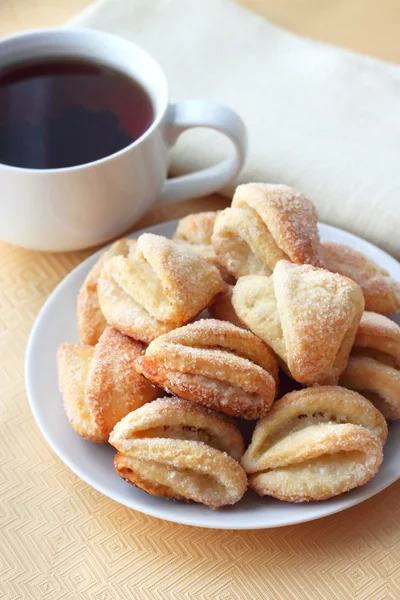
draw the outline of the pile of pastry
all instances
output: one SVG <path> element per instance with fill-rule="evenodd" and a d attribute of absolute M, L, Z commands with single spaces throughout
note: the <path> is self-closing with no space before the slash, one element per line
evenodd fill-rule
<path fill-rule="evenodd" d="M 385 316 L 400 309 L 400 288 L 387 272 L 353 249 L 336 243 L 320 243 L 315 207 L 304 195 L 287 186 L 251 183 L 237 187 L 231 206 L 218 213 L 193 214 L 181 220 L 172 240 L 146 232 L 137 239 L 121 239 L 108 248 L 87 276 L 78 296 L 78 327 L 81 344 L 64 343 L 58 350 L 59 380 L 67 415 L 74 430 L 93 443 L 109 443 L 118 450 L 113 466 L 124 480 L 155 496 L 198 502 L 214 508 L 239 502 L 249 485 L 258 494 L 292 502 L 326 499 L 366 483 L 376 474 L 382 462 L 388 421 L 400 418 L 400 327 Z M 242 419 L 254 421 L 253 436 L 246 450 L 240 427 Z M 292 391 L 281 396 L 279 377 L 293 381 Z"/>

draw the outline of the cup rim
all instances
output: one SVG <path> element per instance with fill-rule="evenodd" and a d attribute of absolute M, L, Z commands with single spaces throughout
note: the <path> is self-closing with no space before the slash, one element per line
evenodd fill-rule
<path fill-rule="evenodd" d="M 161 106 L 153 121 L 146 131 L 135 140 L 128 145 L 118 151 L 96 160 L 78 165 L 66 167 L 38 169 L 26 167 L 21 167 L 0 162 L 0 170 L 9 170 L 33 174 L 43 174 L 47 173 L 54 174 L 87 169 L 92 167 L 97 166 L 119 157 L 127 153 L 140 144 L 151 135 L 161 122 L 166 112 L 168 104 L 168 85 L 166 77 L 159 63 L 155 60 L 153 56 L 140 46 L 120 36 L 99 30 L 82 27 L 59 27 L 38 28 L 5 36 L 0 39 L 0 49 L 3 44 L 24 38 L 33 38 L 49 34 L 66 35 L 64 34 L 83 35 L 87 37 L 105 39 L 115 44 L 124 45 L 128 48 L 134 48 L 136 52 L 143 53 L 154 65 L 162 82 L 164 90 L 164 97 L 161 101 Z"/>

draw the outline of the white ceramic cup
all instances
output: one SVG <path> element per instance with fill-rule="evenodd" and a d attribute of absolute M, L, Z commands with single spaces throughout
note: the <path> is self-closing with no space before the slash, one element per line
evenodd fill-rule
<path fill-rule="evenodd" d="M 25 61 L 51 57 L 80 57 L 93 60 L 115 68 L 140 82 L 151 98 L 154 110 L 154 120 L 145 133 L 134 142 L 118 152 L 97 161 L 69 168 L 51 169 L 29 169 L 0 164 L 0 239 L 28 248 L 39 250 L 64 251 L 84 248 L 105 242 L 128 230 L 150 207 L 158 199 L 172 201 L 209 194 L 221 188 L 235 177 L 243 164 L 246 152 L 246 130 L 240 117 L 228 107 L 209 101 L 191 100 L 169 105 L 167 81 L 161 69 L 151 56 L 135 45 L 118 37 L 98 31 L 65 28 L 40 30 L 11 36 L 0 41 L 0 68 Z M 207 127 L 220 131 L 233 142 L 233 156 L 214 166 L 166 181 L 169 150 L 181 133 L 189 128 L 198 126 Z"/>

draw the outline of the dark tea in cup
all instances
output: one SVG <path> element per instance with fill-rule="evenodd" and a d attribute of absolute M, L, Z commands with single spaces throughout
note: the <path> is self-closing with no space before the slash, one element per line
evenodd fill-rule
<path fill-rule="evenodd" d="M 87 59 L 60 57 L 15 64 L 0 70 L 0 163 L 13 166 L 34 169 L 49 169 L 66 168 L 93 162 L 113 154 L 126 147 L 143 135 L 153 122 L 154 112 L 151 100 L 147 92 L 136 80 L 113 68 Z"/>
<path fill-rule="evenodd" d="M 171 202 L 213 193 L 234 180 L 244 161 L 246 150 L 246 130 L 240 117 L 226 106 L 207 100 L 186 100 L 170 104 L 166 77 L 158 64 L 147 52 L 128 40 L 97 30 L 66 27 L 25 32 L 0 39 L 0 240 L 41 251 L 70 251 L 102 244 L 128 231 L 150 208 L 156 201 Z M 220 132 L 233 143 L 233 153 L 215 165 L 168 179 L 172 147 L 183 132 L 199 127 L 207 127 Z"/>

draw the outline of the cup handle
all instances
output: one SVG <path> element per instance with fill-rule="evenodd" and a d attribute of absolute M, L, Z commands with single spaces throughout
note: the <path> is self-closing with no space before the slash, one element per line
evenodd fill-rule
<path fill-rule="evenodd" d="M 206 127 L 217 130 L 225 135 L 232 141 L 234 148 L 234 155 L 211 167 L 203 169 L 193 173 L 176 177 L 166 181 L 161 194 L 161 202 L 181 200 L 210 194 L 222 188 L 236 177 L 244 163 L 247 147 L 247 135 L 243 120 L 231 109 L 218 103 L 210 101 L 190 100 L 169 105 L 166 116 L 167 122 L 167 143 L 173 145 L 181 133 L 190 128 L 197 127 Z"/>

